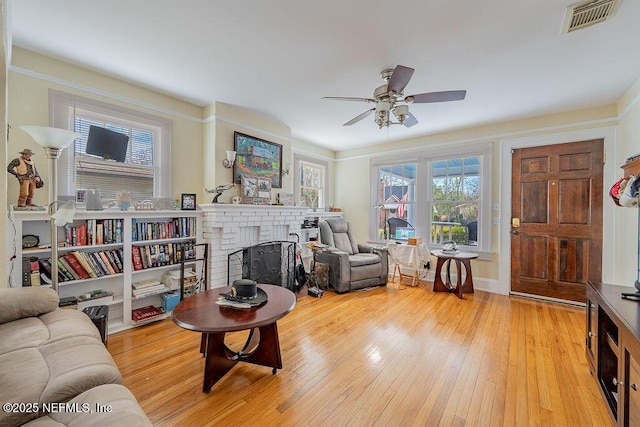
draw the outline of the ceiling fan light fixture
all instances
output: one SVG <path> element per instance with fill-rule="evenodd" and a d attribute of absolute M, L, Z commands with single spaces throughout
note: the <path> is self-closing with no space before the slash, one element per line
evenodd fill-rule
<path fill-rule="evenodd" d="M 401 124 L 408 128 L 415 125 L 419 122 L 410 112 L 407 104 L 416 103 L 430 103 L 456 101 L 465 99 L 466 90 L 444 91 L 413 94 L 405 97 L 404 91 L 414 72 L 414 68 L 399 65 L 392 69 L 386 69 L 382 71 L 381 76 L 386 83 L 374 89 L 373 98 L 335 97 L 326 97 L 322 99 L 328 99 L 348 101 L 361 101 L 375 103 L 375 107 L 346 122 L 343 126 L 349 126 L 362 120 L 375 112 L 374 121 L 380 128 L 388 127 L 392 124 Z M 392 122 L 392 116 L 399 121 Z M 389 115 L 392 111 L 394 116 Z M 395 105 L 402 102 L 402 105 Z"/>
<path fill-rule="evenodd" d="M 408 106 L 406 105 L 396 105 L 394 109 L 394 113 L 400 124 L 404 123 L 405 120 L 408 116 L 409 112 Z"/>

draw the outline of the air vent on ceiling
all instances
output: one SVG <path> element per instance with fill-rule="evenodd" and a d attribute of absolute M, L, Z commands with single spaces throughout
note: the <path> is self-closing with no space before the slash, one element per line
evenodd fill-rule
<path fill-rule="evenodd" d="M 565 20 L 562 30 L 563 33 L 571 32 L 604 21 L 613 16 L 619 4 L 623 0 L 587 0 L 573 4 L 566 9 Z"/>

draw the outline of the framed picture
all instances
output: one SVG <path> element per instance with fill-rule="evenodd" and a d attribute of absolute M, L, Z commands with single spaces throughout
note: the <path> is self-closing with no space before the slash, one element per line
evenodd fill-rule
<path fill-rule="evenodd" d="M 85 203 L 86 199 L 86 190 L 84 189 L 76 189 L 75 194 L 75 202 L 79 204 L 81 203 Z"/>
<path fill-rule="evenodd" d="M 234 182 L 241 184 L 241 176 L 250 176 L 269 180 L 272 188 L 282 188 L 282 145 L 251 136 L 238 132 L 234 132 L 234 145 L 236 153 L 236 160 L 234 164 Z"/>
<path fill-rule="evenodd" d="M 270 179 L 244 175 L 241 178 L 242 203 L 247 204 L 252 204 L 267 205 L 271 203 L 271 183 Z"/>
<path fill-rule="evenodd" d="M 181 209 L 184 210 L 196 210 L 196 194 L 184 193 L 181 196 Z"/>
<path fill-rule="evenodd" d="M 289 206 L 293 206 L 294 204 L 294 194 L 290 193 L 279 193 L 279 201 L 282 205 Z"/>

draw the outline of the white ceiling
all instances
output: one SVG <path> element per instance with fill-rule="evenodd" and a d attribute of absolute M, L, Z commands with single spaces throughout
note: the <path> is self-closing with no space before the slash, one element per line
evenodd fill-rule
<path fill-rule="evenodd" d="M 640 76 L 640 0 L 623 0 L 615 16 L 608 21 L 568 34 L 560 34 L 566 7 L 578 0 L 156 0 L 15 0 L 11 2 L 13 44 L 110 75 L 204 106 L 220 101 L 258 112 L 290 127 L 294 138 L 338 150 L 479 125 L 615 103 Z M 371 117 L 346 128 L 342 124 L 370 108 L 372 104 L 321 100 L 323 96 L 371 97 L 374 89 L 381 84 L 380 71 L 401 64 L 416 70 L 404 94 L 461 89 L 468 90 L 466 100 L 448 103 L 414 104 L 409 107 L 420 123 L 410 128 L 399 126 L 379 130 Z"/>

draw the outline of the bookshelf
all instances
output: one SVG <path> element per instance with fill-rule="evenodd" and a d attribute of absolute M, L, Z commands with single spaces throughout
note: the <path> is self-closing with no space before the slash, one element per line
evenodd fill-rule
<path fill-rule="evenodd" d="M 200 241 L 198 233 L 202 225 L 201 213 L 197 211 L 168 210 L 164 211 L 122 211 L 109 209 L 101 211 L 78 210 L 71 225 L 58 228 L 58 242 L 61 269 L 58 292 L 61 298 L 78 297 L 78 310 L 90 305 L 109 305 L 109 332 L 111 333 L 149 322 L 134 322 L 131 311 L 149 306 L 161 307 L 163 301 L 162 294 L 171 291 L 140 293 L 134 297 L 134 285 L 143 282 L 164 282 L 164 276 L 170 271 L 180 269 L 181 256 L 196 258 L 196 254 L 190 253 L 188 249 Z M 9 266 L 10 286 L 29 286 L 35 278 L 31 271 L 34 265 L 39 267 L 40 285 L 47 286 L 46 262 L 51 258 L 51 246 L 48 214 L 41 211 L 11 211 L 11 220 L 15 229 L 14 236 L 8 236 L 15 249 L 15 257 Z M 36 235 L 40 243 L 34 248 L 22 248 L 22 235 Z M 197 275 L 204 264 L 202 261 L 184 262 Z M 133 254 L 144 251 L 144 266 L 134 265 Z M 82 302 L 80 298 L 96 294 L 103 290 L 102 297 Z M 167 312 L 150 320 L 166 318 Z M 76 261 L 80 266 L 72 266 Z"/>

